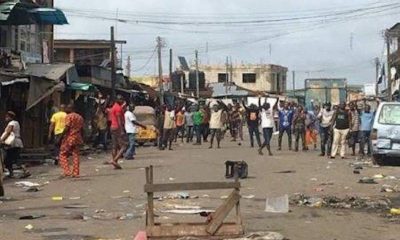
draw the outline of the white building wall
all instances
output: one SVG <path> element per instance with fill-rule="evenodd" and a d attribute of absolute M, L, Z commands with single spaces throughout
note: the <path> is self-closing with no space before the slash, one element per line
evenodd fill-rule
<path fill-rule="evenodd" d="M 234 82 L 236 85 L 255 91 L 277 92 L 277 86 L 276 82 L 280 80 L 280 87 L 279 91 L 282 92 L 286 91 L 286 80 L 287 68 L 285 67 L 274 65 L 238 65 L 233 67 L 232 72 L 232 76 L 230 76 L 230 70 L 228 69 L 229 80 Z M 199 66 L 199 70 L 205 72 L 206 83 L 213 83 L 218 82 L 218 73 L 226 74 L 227 72 L 226 66 L 222 65 L 202 65 L 204 66 Z M 256 74 L 256 83 L 243 83 L 243 74 L 247 74 L 245 73 Z M 279 80 L 277 79 L 279 75 Z"/>

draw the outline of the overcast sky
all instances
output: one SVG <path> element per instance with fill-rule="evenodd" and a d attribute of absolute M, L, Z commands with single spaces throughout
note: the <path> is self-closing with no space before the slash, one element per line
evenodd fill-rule
<path fill-rule="evenodd" d="M 199 49 L 200 63 L 224 63 L 227 56 L 232 58 L 233 63 L 269 63 L 283 65 L 296 72 L 296 88 L 302 88 L 306 77 L 346 77 L 350 83 L 361 84 L 374 81 L 375 75 L 374 57 L 384 58 L 384 41 L 382 35 L 383 30 L 390 27 L 400 20 L 399 9 L 374 9 L 374 7 L 389 3 L 395 3 L 400 1 L 388 0 L 381 1 L 373 0 L 273 0 L 159 0 L 55 0 L 55 6 L 65 10 L 70 25 L 56 26 L 56 38 L 87 39 L 109 39 L 109 26 L 116 25 L 117 39 L 127 40 L 127 45 L 123 47 L 123 59 L 131 55 L 133 67 L 133 75 L 153 74 L 157 72 L 153 50 L 156 44 L 155 39 L 158 35 L 165 39 L 166 46 L 163 52 L 164 72 L 168 72 L 167 53 L 169 48 L 174 49 L 174 55 L 183 55 L 191 62 L 194 57 L 194 50 Z M 295 18 L 370 7 L 368 12 L 361 14 L 356 18 L 342 18 L 338 16 L 338 22 L 315 22 L 311 19 L 293 22 L 284 20 L 273 24 L 248 25 L 244 26 L 233 24 L 214 26 L 148 24 L 132 22 L 138 20 L 170 21 L 194 22 L 209 21 L 214 22 Z M 99 18 L 101 16 L 129 20 L 125 23 Z M 82 10 L 88 10 L 86 17 L 82 16 Z M 177 58 L 173 60 L 177 65 Z"/>

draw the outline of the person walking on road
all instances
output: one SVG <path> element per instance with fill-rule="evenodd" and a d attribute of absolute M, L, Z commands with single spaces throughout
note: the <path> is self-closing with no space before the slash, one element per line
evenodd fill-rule
<path fill-rule="evenodd" d="M 223 102 L 217 100 L 217 104 L 214 104 L 211 109 L 210 124 L 210 134 L 211 136 L 209 149 L 213 148 L 214 137 L 217 141 L 217 148 L 220 148 L 220 142 L 222 138 L 222 130 L 224 122 L 223 121 L 223 112 L 227 110 L 226 107 Z"/>
<path fill-rule="evenodd" d="M 129 141 L 128 147 L 123 157 L 127 160 L 133 160 L 135 155 L 136 155 L 135 147 L 136 143 L 135 141 L 136 139 L 136 135 L 137 131 L 136 126 L 143 127 L 141 128 L 146 129 L 146 126 L 138 122 L 136 116 L 134 115 L 135 105 L 131 104 L 130 104 L 127 109 L 124 115 L 124 117 L 125 131 L 128 137 L 128 141 Z"/>
<path fill-rule="evenodd" d="M 331 103 L 326 103 L 323 108 L 317 116 L 320 121 L 320 131 L 321 151 L 320 156 L 325 156 L 325 154 L 330 157 L 332 145 L 332 130 L 331 128 L 335 111 L 331 108 Z"/>
<path fill-rule="evenodd" d="M 365 110 L 361 112 L 360 117 L 361 122 L 360 125 L 360 137 L 361 135 L 360 144 L 360 151 L 362 156 L 365 156 L 365 145 L 367 145 L 367 155 L 370 156 L 371 154 L 372 149 L 371 136 L 371 131 L 374 117 L 375 113 L 371 111 L 371 106 L 366 104 L 365 109 Z"/>
<path fill-rule="evenodd" d="M 60 143 L 62 133 L 63 133 L 65 126 L 65 119 L 67 115 L 65 111 L 65 105 L 61 104 L 58 111 L 51 116 L 49 129 L 48 136 L 49 143 L 52 139 L 53 136 L 53 141 L 55 149 L 54 150 L 56 158 L 55 159 L 55 165 L 57 165 L 59 160 L 59 155 L 60 147 L 61 141 Z"/>
<path fill-rule="evenodd" d="M 346 148 L 346 139 L 349 132 L 351 122 L 352 122 L 351 118 L 351 114 L 346 109 L 346 105 L 345 103 L 341 103 L 339 107 L 335 113 L 333 117 L 333 142 L 332 147 L 331 158 L 334 159 L 338 151 L 339 146 L 339 144 L 341 148 L 340 151 L 340 155 L 343 160 L 345 158 Z"/>
<path fill-rule="evenodd" d="M 193 113 L 193 120 L 194 128 L 194 132 L 196 136 L 196 143 L 193 144 L 195 145 L 201 145 L 201 134 L 202 132 L 201 125 L 203 122 L 203 113 L 200 109 L 198 105 L 197 108 L 196 112 Z"/>
<path fill-rule="evenodd" d="M 184 115 L 185 115 L 185 120 L 186 136 L 186 142 L 188 143 L 193 141 L 193 115 L 192 108 L 189 106 L 187 109 L 187 110 Z"/>
<path fill-rule="evenodd" d="M 108 150 L 107 149 L 107 140 L 108 124 L 107 117 L 102 107 L 98 107 L 95 114 L 94 123 L 95 127 L 97 131 L 97 135 L 96 140 L 94 146 L 97 147 L 101 146 L 104 151 Z"/>
<path fill-rule="evenodd" d="M 210 113 L 210 108 L 209 110 L 208 106 L 203 106 L 201 109 L 201 111 L 203 115 L 203 120 L 201 126 L 201 133 L 204 142 L 208 142 L 209 129 Z"/>
<path fill-rule="evenodd" d="M 273 131 L 274 125 L 275 127 L 274 114 L 274 110 L 273 110 L 268 102 L 266 102 L 262 105 L 260 115 L 261 121 L 261 125 L 263 133 L 264 141 L 262 145 L 259 149 L 258 151 L 260 155 L 263 155 L 263 148 L 267 148 L 269 156 L 273 155 L 271 151 L 270 142 L 272 138 Z M 261 105 L 261 99 L 259 99 L 259 105 Z"/>
<path fill-rule="evenodd" d="M 278 146 L 278 150 L 282 150 L 282 138 L 284 133 L 286 132 L 288 139 L 288 144 L 289 150 L 292 150 L 292 122 L 294 113 L 293 110 L 289 109 L 289 105 L 286 101 L 284 104 L 284 108 L 279 110 L 279 131 Z"/>
<path fill-rule="evenodd" d="M 246 105 L 244 101 L 242 103 L 245 109 L 246 113 L 246 117 L 250 139 L 250 144 L 253 149 L 254 145 L 254 134 L 258 145 L 258 148 L 261 148 L 261 144 L 259 128 L 260 118 L 260 114 L 259 116 L 260 110 L 260 106 L 258 106 L 254 104 L 251 104 L 248 108 Z"/>
<path fill-rule="evenodd" d="M 109 163 L 113 165 L 115 169 L 121 169 L 121 167 L 117 161 L 122 157 L 126 150 L 127 146 L 126 136 L 125 131 L 124 116 L 124 112 L 123 108 L 125 107 L 125 101 L 121 95 L 117 95 L 116 101 L 115 102 L 110 110 L 110 114 L 111 126 L 110 126 L 112 141 L 112 159 Z"/>
<path fill-rule="evenodd" d="M 20 153 L 21 149 L 24 147 L 20 132 L 21 127 L 19 123 L 16 119 L 16 114 L 12 111 L 8 111 L 5 115 L 5 121 L 8 123 L 3 133 L 0 138 L 0 144 L 4 146 L 5 151 L 5 155 L 4 164 L 9 172 L 9 177 L 14 177 L 14 172 L 13 165 L 15 164 L 22 168 L 23 174 L 20 178 L 25 178 L 30 176 L 31 174 L 26 170 L 25 166 L 19 163 Z"/>
<path fill-rule="evenodd" d="M 230 128 L 233 142 L 237 141 L 237 140 L 239 133 L 239 128 L 241 123 L 242 125 L 240 109 L 239 106 L 236 105 L 232 107 L 231 106 L 229 116 Z"/>
<path fill-rule="evenodd" d="M 185 114 L 183 109 L 179 109 L 176 115 L 176 129 L 175 138 L 175 142 L 177 142 L 177 140 L 180 134 L 182 144 L 184 142 L 185 128 Z"/>
<path fill-rule="evenodd" d="M 175 123 L 175 112 L 174 108 L 170 105 L 168 105 L 166 110 L 165 111 L 164 116 L 163 135 L 163 145 L 161 149 L 163 150 L 168 147 L 169 150 L 172 150 L 172 141 L 174 140 L 175 136 L 175 135 L 174 131 L 176 126 Z"/>
<path fill-rule="evenodd" d="M 360 121 L 359 114 L 357 107 L 358 106 L 354 103 L 350 104 L 350 112 L 351 118 L 350 131 L 349 146 L 351 147 L 352 151 L 352 156 L 355 156 L 356 149 L 356 145 L 359 140 Z"/>
<path fill-rule="evenodd" d="M 80 149 L 80 145 L 83 144 L 83 138 L 82 138 L 84 122 L 83 118 L 77 113 L 74 111 L 74 107 L 71 103 L 66 109 L 67 115 L 65 119 L 65 128 L 62 134 L 62 136 L 59 159 L 63 172 L 62 178 L 71 176 L 76 178 L 80 176 L 80 158 L 79 153 Z M 72 154 L 72 173 L 70 170 L 70 166 L 67 158 Z"/>
<path fill-rule="evenodd" d="M 298 152 L 299 150 L 299 141 L 301 137 L 302 145 L 302 150 L 305 151 L 306 149 L 305 137 L 306 131 L 305 133 L 306 128 L 305 126 L 306 118 L 306 114 L 303 107 L 301 106 L 299 106 L 296 111 L 293 118 L 293 122 L 292 124 L 295 136 L 295 151 Z"/>

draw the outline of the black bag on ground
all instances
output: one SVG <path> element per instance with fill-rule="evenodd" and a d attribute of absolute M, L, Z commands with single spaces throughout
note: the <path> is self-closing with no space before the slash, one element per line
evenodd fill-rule
<path fill-rule="evenodd" d="M 241 179 L 247 178 L 248 176 L 248 164 L 244 161 L 226 161 L 225 164 L 226 170 L 225 177 L 228 178 L 232 178 L 236 176 L 236 175 Z"/>

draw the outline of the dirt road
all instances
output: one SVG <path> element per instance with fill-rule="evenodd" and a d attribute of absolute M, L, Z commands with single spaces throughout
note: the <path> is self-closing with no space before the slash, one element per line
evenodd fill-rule
<path fill-rule="evenodd" d="M 85 157 L 82 161 L 82 178 L 77 180 L 68 179 L 56 180 L 61 170 L 54 166 L 43 166 L 32 168 L 33 176 L 25 180 L 44 184 L 39 192 L 26 192 L 23 188 L 15 186 L 15 180 L 5 180 L 6 198 L 0 205 L 0 240 L 39 239 L 133 239 L 133 235 L 144 226 L 145 197 L 143 187 L 145 181 L 144 167 L 154 165 L 155 182 L 216 181 L 224 181 L 224 161 L 229 160 L 246 160 L 249 165 L 249 178 L 241 181 L 243 186 L 241 192 L 247 199 L 242 199 L 242 211 L 247 231 L 277 231 L 289 239 L 302 240 L 351 240 L 355 239 L 372 240 L 383 240 L 400 239 L 400 221 L 385 217 L 386 210 L 325 208 L 291 205 L 289 213 L 273 214 L 264 212 L 266 198 L 287 194 L 292 197 L 297 193 L 315 197 L 322 196 L 331 196 L 344 197 L 349 196 L 390 198 L 393 207 L 400 207 L 400 193 L 381 193 L 382 184 L 400 185 L 400 174 L 399 167 L 364 167 L 359 174 L 354 174 L 350 164 L 356 159 L 334 160 L 318 157 L 318 151 L 294 152 L 284 150 L 280 152 L 274 151 L 274 157 L 261 156 L 245 142 L 242 146 L 226 141 L 222 144 L 223 149 L 207 149 L 208 145 L 196 146 L 189 144 L 176 144 L 173 151 L 160 151 L 151 147 L 139 148 L 136 160 L 122 162 L 123 170 L 116 171 L 109 166 L 101 165 L 110 156 L 105 154 L 95 154 Z M 199 196 L 194 199 L 156 201 L 156 208 L 163 209 L 177 204 L 184 205 L 196 205 L 206 208 L 213 208 L 222 202 L 221 197 L 229 193 L 224 191 L 189 192 L 190 196 Z M 165 214 L 158 212 L 160 222 L 189 220 L 206 221 L 202 217 Z M 372 176 L 378 174 L 397 178 L 377 180 L 379 184 L 361 184 L 357 181 L 364 176 Z M 46 216 L 32 220 L 18 220 L 25 215 Z M 63 198 L 57 202 L 51 198 L 58 196 Z"/>

